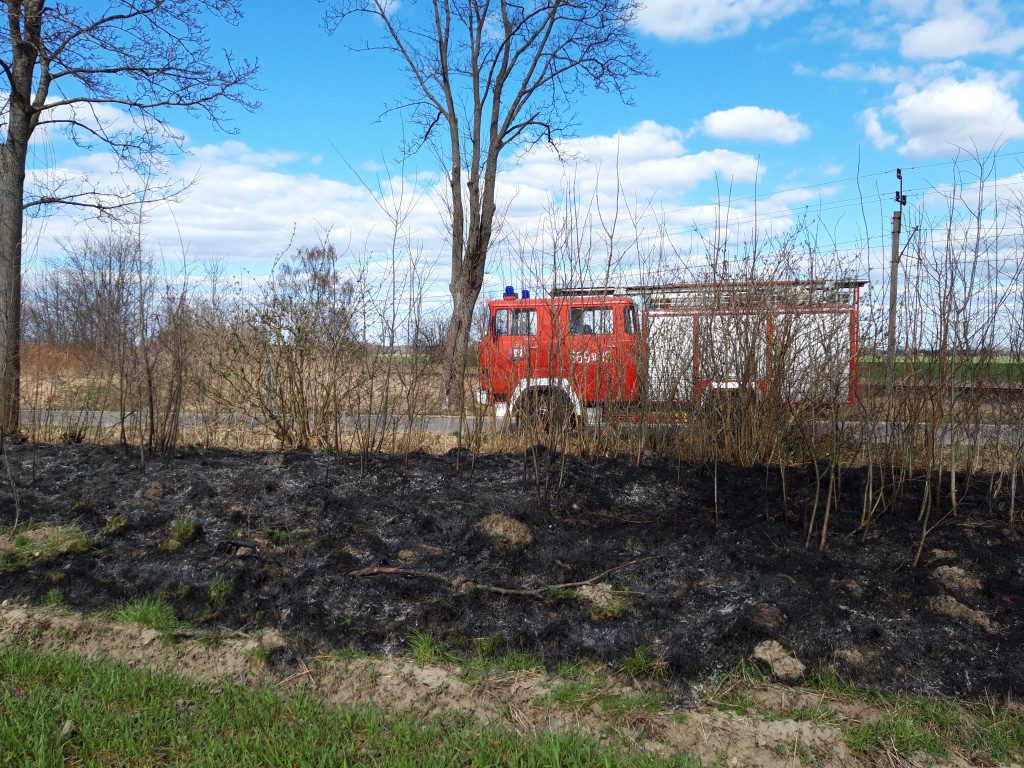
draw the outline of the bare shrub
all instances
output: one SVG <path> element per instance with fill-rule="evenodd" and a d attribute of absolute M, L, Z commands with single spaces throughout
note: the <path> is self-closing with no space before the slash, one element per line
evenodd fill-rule
<path fill-rule="evenodd" d="M 205 351 L 200 372 L 202 392 L 226 412 L 251 414 L 267 425 L 281 446 L 331 448 L 337 446 L 337 404 L 348 388 L 356 386 L 350 371 L 361 352 L 353 324 L 355 285 L 343 277 L 338 267 L 339 255 L 331 243 L 301 248 L 276 263 L 269 280 L 252 295 L 244 294 L 237 285 L 235 295 L 226 295 L 218 288 L 196 312 Z"/>
<path fill-rule="evenodd" d="M 145 450 L 168 454 L 176 444 L 190 350 L 188 282 L 167 274 L 167 266 L 144 251 L 137 236 L 132 232 L 114 230 L 102 236 L 90 235 L 64 245 L 64 251 L 28 282 L 25 299 L 30 372 L 34 374 L 25 389 L 35 428 L 54 421 L 66 426 L 63 431 L 77 434 L 104 429 L 114 414 L 113 427 L 122 445 L 136 444 Z M 66 365 L 52 365 L 56 354 Z"/>

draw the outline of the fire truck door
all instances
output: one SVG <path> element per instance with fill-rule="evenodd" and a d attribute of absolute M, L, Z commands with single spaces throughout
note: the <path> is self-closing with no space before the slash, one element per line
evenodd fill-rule
<path fill-rule="evenodd" d="M 617 397 L 621 389 L 624 374 L 617 348 L 623 340 L 615 334 L 614 309 L 606 306 L 570 307 L 569 332 L 565 346 L 563 365 L 574 384 L 574 388 L 585 402 L 594 402 Z"/>
<path fill-rule="evenodd" d="M 537 323 L 537 313 L 535 309 L 515 308 L 500 308 L 495 311 L 491 324 L 491 331 L 493 342 L 491 358 L 486 361 L 490 372 L 494 392 L 507 396 L 511 394 L 520 379 L 537 375 L 536 370 L 538 364 Z"/>

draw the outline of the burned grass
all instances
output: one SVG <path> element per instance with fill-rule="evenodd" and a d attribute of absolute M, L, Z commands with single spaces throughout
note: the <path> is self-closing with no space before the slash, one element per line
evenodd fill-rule
<path fill-rule="evenodd" d="M 1005 499 L 991 497 L 982 478 L 959 490 L 957 516 L 949 516 L 929 534 L 920 567 L 911 567 L 920 537 L 919 488 L 908 483 L 899 502 L 878 517 L 863 544 L 859 526 L 864 475 L 846 469 L 825 552 L 804 548 L 816 492 L 814 469 L 791 469 L 783 487 L 778 469 L 718 467 L 717 486 L 711 469 L 646 456 L 639 465 L 627 458 L 555 460 L 555 483 L 538 483 L 532 456 L 333 456 L 306 452 L 263 454 L 213 451 L 146 465 L 114 448 L 83 445 L 22 445 L 9 447 L 10 469 L 19 489 L 23 530 L 74 525 L 92 545 L 20 560 L 0 579 L 0 600 L 38 605 L 57 588 L 68 607 L 89 613 L 159 595 L 191 626 L 252 632 L 275 627 L 289 639 L 267 662 L 286 674 L 317 654 L 346 649 L 390 653 L 406 650 L 412 638 L 432 637 L 453 653 L 469 659 L 482 638 L 506 652 L 525 652 L 550 669 L 579 662 L 629 670 L 640 659 L 686 701 L 773 640 L 810 675 L 829 669 L 842 680 L 893 693 L 1015 697 L 1024 692 L 1024 644 L 1020 611 L 1024 594 L 1024 550 L 1005 522 Z M 0 491 L 0 527 L 14 525 L 14 505 L 9 487 Z"/>

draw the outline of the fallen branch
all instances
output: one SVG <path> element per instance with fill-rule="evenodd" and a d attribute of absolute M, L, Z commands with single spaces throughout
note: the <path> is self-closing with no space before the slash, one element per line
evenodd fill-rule
<path fill-rule="evenodd" d="M 475 582 L 461 577 L 453 579 L 437 572 L 385 566 L 356 569 L 346 572 L 346 576 L 356 577 L 397 576 L 408 578 L 427 579 L 441 582 L 455 591 L 468 590 L 480 590 L 502 595 L 526 596 L 536 599 L 544 599 L 550 590 L 559 589 L 568 589 L 595 584 L 610 574 L 623 569 L 655 558 L 646 557 L 633 560 L 610 568 L 586 580 L 549 585 L 531 589 L 507 587 Z"/>
<path fill-rule="evenodd" d="M 440 581 L 448 583 L 449 579 L 442 574 L 436 572 L 424 571 L 395 567 L 368 567 L 370 568 L 357 569 L 346 572 L 345 576 L 360 577 L 366 577 L 384 575 L 394 575 L 409 578 L 426 578 Z"/>
<path fill-rule="evenodd" d="M 569 588 L 595 584 L 605 577 L 614 572 L 649 560 L 656 559 L 656 555 L 633 560 L 608 569 L 587 580 L 583 581 L 559 584 L 548 587 L 548 589 L 565 588 Z"/>

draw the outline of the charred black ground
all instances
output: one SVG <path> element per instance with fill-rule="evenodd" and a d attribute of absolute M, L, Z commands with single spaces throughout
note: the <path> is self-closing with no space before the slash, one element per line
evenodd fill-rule
<path fill-rule="evenodd" d="M 24 524 L 76 523 L 96 541 L 92 549 L 0 574 L 0 600 L 36 602 L 55 587 L 75 609 L 95 611 L 160 590 L 185 620 L 204 626 L 249 630 L 276 625 L 294 639 L 292 661 L 328 646 L 394 653 L 417 630 L 466 648 L 474 637 L 499 637 L 507 646 L 535 651 L 550 665 L 577 658 L 615 663 L 640 648 L 666 661 L 676 682 L 696 681 L 734 665 L 764 639 L 775 639 L 811 668 L 831 666 L 845 679 L 891 690 L 966 696 L 1024 694 L 1024 637 L 1020 612 L 1024 590 L 1024 548 L 1006 524 L 1008 499 L 991 496 L 988 478 L 975 476 L 960 492 L 959 509 L 929 533 L 921 566 L 911 567 L 922 528 L 917 519 L 922 483 L 909 483 L 897 507 L 881 514 L 862 545 L 859 530 L 864 472 L 845 469 L 825 553 L 803 546 L 817 488 L 813 468 L 789 469 L 784 480 L 778 468 L 718 467 L 719 527 L 715 528 L 713 471 L 707 466 L 680 464 L 648 454 L 644 459 L 551 457 L 541 449 L 521 455 L 330 456 L 304 452 L 277 454 L 210 452 L 146 464 L 114 447 L 18 445 L 7 448 Z M 602 580 L 617 593 L 614 605 L 599 608 L 566 588 L 532 596 L 465 588 L 464 581 L 521 590 L 589 580 L 613 568 Z M 479 523 L 496 513 L 526 524 L 533 542 L 521 543 L 487 535 Z M 7 481 L 0 493 L 0 526 L 14 523 L 14 497 Z M 386 566 L 442 576 L 353 575 L 352 570 Z M 553 462 L 540 484 L 535 467 Z M 947 493 L 932 520 L 948 511 Z"/>

